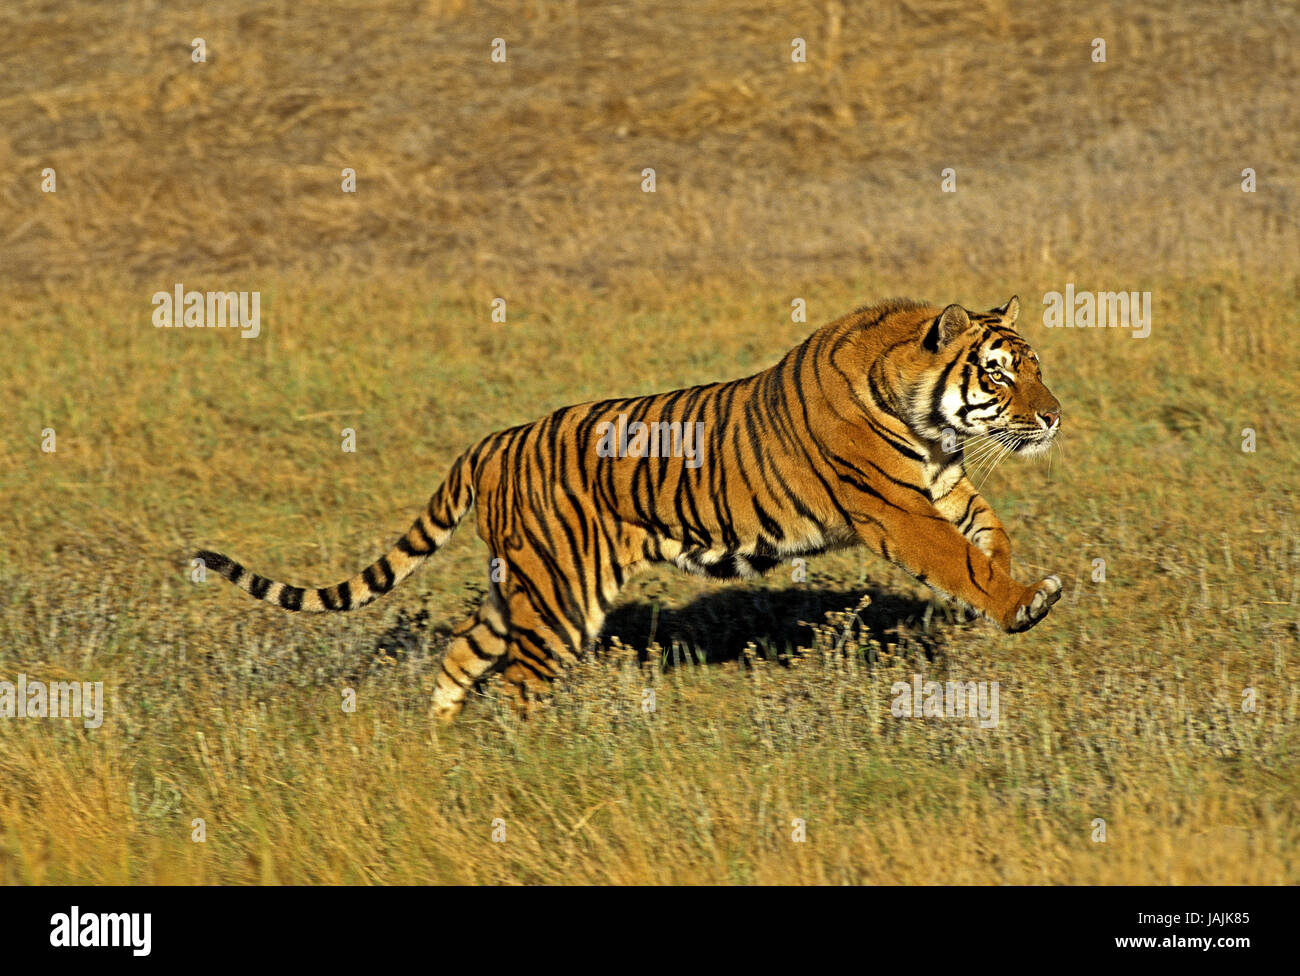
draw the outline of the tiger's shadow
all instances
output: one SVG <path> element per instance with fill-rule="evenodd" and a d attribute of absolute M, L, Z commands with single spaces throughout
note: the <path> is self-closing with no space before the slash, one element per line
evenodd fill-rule
<path fill-rule="evenodd" d="M 656 644 L 665 670 L 684 664 L 716 664 L 738 660 L 752 644 L 758 656 L 785 661 L 800 649 L 814 646 L 812 624 L 827 625 L 826 614 L 852 611 L 866 593 L 871 601 L 843 626 L 856 645 L 874 641 L 883 650 L 895 653 L 914 649 L 933 661 L 940 647 L 941 629 L 926 623 L 931 602 L 870 585 L 861 588 L 843 589 L 788 587 L 779 589 L 736 586 L 710 591 L 677 608 L 650 599 L 623 603 L 612 609 L 596 642 L 594 655 L 606 653 L 613 638 L 635 651 L 641 664 L 648 661 Z M 413 614 L 400 612 L 396 621 L 379 637 L 369 661 L 349 675 L 350 681 L 400 660 L 441 656 L 452 634 L 449 622 L 433 623 L 426 609 Z M 935 609 L 933 615 L 936 624 L 944 619 L 944 611 Z"/>
<path fill-rule="evenodd" d="M 751 644 L 760 655 L 783 660 L 799 649 L 813 646 L 814 633 L 809 624 L 827 624 L 826 614 L 853 610 L 866 592 L 871 600 L 847 625 L 851 638 L 858 643 L 876 641 L 884 651 L 913 647 L 932 659 L 939 645 L 934 628 L 923 625 L 931 602 L 875 587 L 847 589 L 818 589 L 805 586 L 779 589 L 734 587 L 708 592 L 678 609 L 652 601 L 631 602 L 610 610 L 597 645 L 607 649 L 612 638 L 635 650 L 641 663 L 649 660 L 652 645 L 658 644 L 665 669 L 688 663 L 715 664 L 739 659 Z M 942 611 L 934 611 L 935 620 L 942 619 Z"/>

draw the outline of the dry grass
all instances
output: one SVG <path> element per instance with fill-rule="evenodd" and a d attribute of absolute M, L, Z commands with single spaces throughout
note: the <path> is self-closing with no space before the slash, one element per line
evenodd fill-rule
<path fill-rule="evenodd" d="M 1299 208 L 1296 77 L 1300 77 L 1300 10 L 1273 2 L 1133 4 L 886 2 L 870 7 L 796 1 L 765 12 L 748 3 L 710 2 L 670 11 L 643 4 L 417 2 L 272 4 L 241 0 L 220 4 L 55 4 L 18 0 L 0 13 L 0 169 L 6 210 L 5 262 L 12 277 L 34 287 L 121 268 L 154 283 L 281 268 L 326 268 L 355 278 L 391 266 L 419 268 L 432 280 L 479 280 L 515 290 L 547 277 L 607 286 L 640 276 L 674 280 L 744 271 L 790 278 L 952 264 L 999 283 L 1040 265 L 1083 276 L 1099 262 L 1143 274 L 1202 266 L 1276 272 L 1280 255 L 1300 253 L 1294 215 Z M 39 194 L 39 171 L 49 165 L 60 175 L 56 195 Z M 1240 192 L 1242 168 L 1258 170 L 1260 192 Z M 340 193 L 342 168 L 358 171 L 359 193 Z M 808 64 L 791 63 L 792 38 L 808 41 Z M 640 192 L 642 168 L 657 169 L 657 194 Z M 957 170 L 958 193 L 939 192 L 944 167 Z M 209 63 L 190 62 L 192 38 L 206 40 Z M 507 63 L 491 63 L 489 43 L 506 38 Z M 1107 40 L 1107 63 L 1091 62 L 1092 38 Z"/>
<path fill-rule="evenodd" d="M 12 881 L 502 881 L 1295 882 L 1300 551 L 1295 522 L 1294 433 L 1284 416 L 1300 359 L 1286 336 L 1292 303 L 1225 279 L 1212 292 L 1252 324 L 1248 333 L 1214 315 L 1199 286 L 1168 285 L 1153 338 L 1040 330 L 1034 339 L 1072 418 L 1062 464 L 1004 464 L 986 488 L 1011 528 L 1022 573 L 1060 571 L 1070 589 L 1046 623 L 1018 638 L 979 625 L 923 624 L 924 590 L 863 552 L 817 559 L 804 584 L 778 572 L 762 586 L 720 586 L 662 571 L 635 580 L 608 629 L 646 660 L 616 648 L 580 669 L 540 720 L 521 729 L 488 698 L 445 733 L 427 725 L 428 683 L 446 633 L 481 586 L 484 547 L 466 531 L 415 579 L 370 610 L 338 619 L 300 618 L 255 605 L 227 587 L 190 584 L 185 559 L 197 544 L 217 544 L 265 571 L 302 582 L 338 579 L 384 548 L 442 475 L 451 456 L 480 432 L 598 392 L 634 391 L 753 369 L 798 335 L 775 293 L 706 290 L 663 299 L 577 300 L 560 291 L 493 332 L 479 303 L 451 294 L 430 317 L 420 282 L 388 277 L 373 293 L 286 281 L 276 284 L 275 327 L 255 341 L 126 327 L 140 298 L 126 289 L 80 307 L 18 302 L 7 334 L 6 386 L 24 375 L 0 481 L 9 528 L 0 544 L 0 674 L 106 681 L 110 706 L 103 729 L 31 720 L 0 724 L 0 878 Z M 1000 726 L 893 718 L 890 685 L 918 673 L 940 680 L 1000 682 Z M 875 283 L 817 291 L 828 313 L 880 288 Z M 865 588 L 872 602 L 817 634 L 800 624 L 854 606 Z M 48 423 L 60 433 L 57 455 L 38 454 L 33 433 Z M 1250 399 L 1220 366 L 1228 358 L 1253 379 Z M 357 428 L 359 453 L 339 452 L 338 428 Z M 1241 453 L 1239 429 L 1258 427 L 1259 452 Z M 793 817 L 808 821 L 808 845 L 790 843 Z M 193 817 L 208 822 L 207 843 L 189 841 Z M 345 687 L 358 689 L 357 714 L 340 710 Z M 388 350 L 425 347 L 439 355 L 390 358 Z M 639 710 L 645 687 L 658 690 L 654 716 Z M 1095 817 L 1108 821 L 1107 844 L 1090 841 Z M 505 819 L 507 844 L 489 841 L 495 818 Z M 1090 581 L 1096 557 L 1108 562 L 1105 584 Z M 56 339 L 59 320 L 76 318 L 76 334 Z M 1259 695 L 1255 713 L 1241 709 L 1246 687 Z M 611 383 L 611 361 L 631 376 Z"/>
<path fill-rule="evenodd" d="M 1300 536 L 1297 532 L 1296 162 L 1297 13 L 1265 3 L 1188 3 L 1137 13 L 1126 5 L 885 3 L 868 16 L 830 2 L 768 13 L 713 2 L 654 14 L 637 5 L 436 3 L 328 5 L 48 5 L 20 0 L 0 13 L 0 191 L 5 206 L 0 446 L 0 678 L 104 680 L 109 710 L 98 731 L 68 721 L 0 720 L 0 882 L 874 882 L 1293 883 L 1299 880 Z M 1064 454 L 1052 464 L 1004 463 L 985 488 L 1010 529 L 1020 573 L 1061 572 L 1068 592 L 1044 624 L 1019 638 L 926 615 L 925 590 L 865 553 L 817 559 L 805 583 L 778 572 L 761 586 L 719 586 L 659 571 L 633 582 L 609 624 L 605 651 L 580 667 L 537 721 L 521 727 L 487 695 L 450 731 L 427 724 L 428 683 L 447 632 L 482 587 L 483 546 L 464 530 L 429 568 L 371 610 L 330 620 L 295 618 L 188 579 L 187 554 L 209 544 L 294 582 L 332 582 L 382 552 L 471 440 L 565 403 L 740 375 L 765 366 L 817 324 L 887 294 L 992 307 L 1017 290 L 1026 301 L 1025 330 L 1065 408 Z M 173 284 L 262 292 L 263 336 L 152 329 L 150 295 Z M 1152 336 L 1039 328 L 1038 297 L 1073 280 L 1080 288 L 1151 290 Z M 892 717 L 892 682 L 927 678 L 1000 682 L 999 727 Z M 809 65 L 789 63 L 791 37 L 808 38 Z M 341 167 L 358 169 L 359 194 L 337 192 Z M 958 169 L 958 194 L 938 192 L 942 167 Z M 488 61 L 493 36 L 509 40 L 507 65 Z M 209 64 L 188 61 L 193 36 L 208 40 Z M 38 193 L 43 166 L 58 170 L 58 193 Z M 1108 38 L 1108 64 L 1087 59 L 1094 36 Z M 658 169 L 658 193 L 639 192 L 642 166 Z M 790 323 L 794 296 L 809 300 L 808 325 Z M 1259 193 L 1239 191 L 1244 166 L 1259 170 Z M 358 453 L 339 451 L 341 427 L 357 429 Z M 508 323 L 488 320 L 496 295 L 509 299 Z M 807 820 L 808 843 L 791 843 L 792 819 Z M 57 453 L 39 452 L 44 427 L 57 431 Z M 1258 431 L 1258 451 L 1242 453 L 1242 428 Z M 357 713 L 340 710 L 343 688 L 357 689 Z M 191 842 L 192 819 L 206 820 L 208 841 Z"/>

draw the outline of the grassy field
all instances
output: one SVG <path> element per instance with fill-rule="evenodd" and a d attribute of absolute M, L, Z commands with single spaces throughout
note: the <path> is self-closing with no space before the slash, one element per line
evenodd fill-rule
<path fill-rule="evenodd" d="M 1300 875 L 1300 438 L 1293 418 L 1300 382 L 1296 110 L 1300 17 L 1266 3 L 1129 5 L 886 3 L 870 15 L 819 2 L 764 14 L 710 0 L 680 14 L 620 4 L 381 3 L 362 11 L 335 4 L 124 5 L 106 20 L 92 4 L 16 2 L 0 15 L 0 200 L 6 212 L 0 371 L 0 680 L 103 681 L 104 723 L 0 717 L 0 883 L 1298 883 Z M 998 466 L 983 487 L 1010 532 L 1018 578 L 1060 573 L 1067 589 L 1045 623 L 1013 637 L 932 606 L 926 589 L 864 551 L 831 554 L 753 585 L 718 585 L 657 569 L 629 585 L 596 652 L 527 724 L 496 701 L 494 682 L 449 729 L 429 724 L 429 691 L 448 631 L 482 595 L 486 551 L 468 524 L 428 567 L 371 609 L 328 619 L 296 617 L 252 602 L 222 582 L 193 583 L 188 556 L 208 546 L 293 583 L 335 583 L 386 550 L 470 442 L 568 403 L 741 376 L 767 366 L 825 320 L 893 294 L 990 309 L 1015 293 L 1065 422 L 1060 453 Z M 153 328 L 151 295 L 173 287 L 259 291 L 263 333 Z M 1081 289 L 1150 291 L 1152 331 L 1044 329 L 1042 296 L 1071 282 Z M 894 716 L 895 684 L 997 681 L 999 722 Z M 809 40 L 809 64 L 790 64 L 793 36 Z M 358 194 L 337 192 L 346 166 L 358 169 Z M 640 193 L 642 167 L 657 167 L 658 193 Z M 487 59 L 497 35 L 510 42 L 505 66 Z M 190 62 L 193 37 L 208 38 L 209 62 Z M 1110 39 L 1106 64 L 1088 59 L 1094 37 Z M 58 171 L 57 193 L 40 193 L 42 168 Z M 1258 169 L 1258 192 L 1241 192 L 1243 167 Z M 792 299 L 807 300 L 807 324 L 791 322 Z M 956 167 L 958 192 L 940 192 L 946 166 Z"/>
<path fill-rule="evenodd" d="M 608 627 L 607 649 L 567 681 L 553 707 L 522 727 L 488 695 L 446 731 L 427 722 L 429 680 L 446 633 L 482 586 L 485 547 L 467 530 L 420 575 L 367 612 L 328 619 L 294 617 L 253 603 L 223 583 L 191 584 L 186 557 L 198 544 L 215 544 L 277 577 L 322 582 L 344 577 L 387 546 L 441 478 L 451 457 L 479 433 L 598 392 L 636 392 L 757 368 L 799 335 L 778 295 L 744 289 L 622 304 L 558 294 L 493 329 L 485 305 L 394 279 L 356 292 L 287 282 L 270 291 L 274 329 L 252 342 L 226 332 L 178 335 L 141 327 L 138 297 L 111 292 L 93 306 L 11 308 L 4 377 L 26 445 L 6 445 L 0 675 L 105 681 L 108 707 L 102 728 L 28 719 L 0 724 L 0 876 L 9 881 L 1281 882 L 1297 880 L 1298 590 L 1294 429 L 1285 418 L 1300 357 L 1287 337 L 1289 296 L 1263 295 L 1239 281 L 1167 286 L 1158 321 L 1182 338 L 1040 329 L 1034 340 L 1071 418 L 1060 459 L 1001 465 L 985 488 L 1009 525 L 1022 575 L 1059 571 L 1068 593 L 1046 622 L 1022 637 L 925 616 L 925 590 L 863 551 L 816 559 L 803 583 L 778 570 L 761 587 L 717 585 L 659 570 L 634 581 Z M 913 677 L 1000 683 L 999 725 L 891 716 L 891 685 Z M 828 314 L 882 285 L 818 289 Z M 57 430 L 56 454 L 31 446 L 43 426 Z M 1207 310 L 1207 294 L 1238 309 L 1232 321 Z M 340 451 L 341 426 L 357 430 L 357 453 Z M 1258 429 L 1256 453 L 1241 451 L 1241 427 Z M 638 377 L 610 385 L 611 359 Z M 205 819 L 207 842 L 191 842 L 192 819 Z M 343 688 L 356 689 L 357 711 L 343 712 Z M 1107 821 L 1107 841 L 1092 841 L 1094 818 Z M 807 842 L 793 842 L 794 818 L 806 820 Z M 1095 558 L 1106 559 L 1106 582 L 1092 582 Z M 643 689 L 655 689 L 656 711 L 642 711 Z"/>

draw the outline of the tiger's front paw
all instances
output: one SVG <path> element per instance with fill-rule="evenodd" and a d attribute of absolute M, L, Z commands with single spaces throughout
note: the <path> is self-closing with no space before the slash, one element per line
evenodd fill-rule
<path fill-rule="evenodd" d="M 1052 574 L 1033 586 L 1027 587 L 1005 628 L 1010 633 L 1016 633 L 1028 630 L 1044 618 L 1060 597 L 1062 585 L 1060 579 Z"/>

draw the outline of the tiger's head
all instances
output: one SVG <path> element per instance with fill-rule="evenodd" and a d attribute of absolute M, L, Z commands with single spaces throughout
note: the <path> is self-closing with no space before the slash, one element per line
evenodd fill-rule
<path fill-rule="evenodd" d="M 1061 405 L 1043 383 L 1037 355 L 1013 327 L 1020 310 L 1019 298 L 1013 296 L 1006 304 L 987 313 L 973 313 L 956 304 L 948 305 L 923 334 L 924 366 L 921 381 L 913 389 L 911 400 L 913 428 L 919 433 L 941 442 L 949 429 L 964 443 L 983 435 L 1024 456 L 1047 452 L 1061 424 Z"/>

